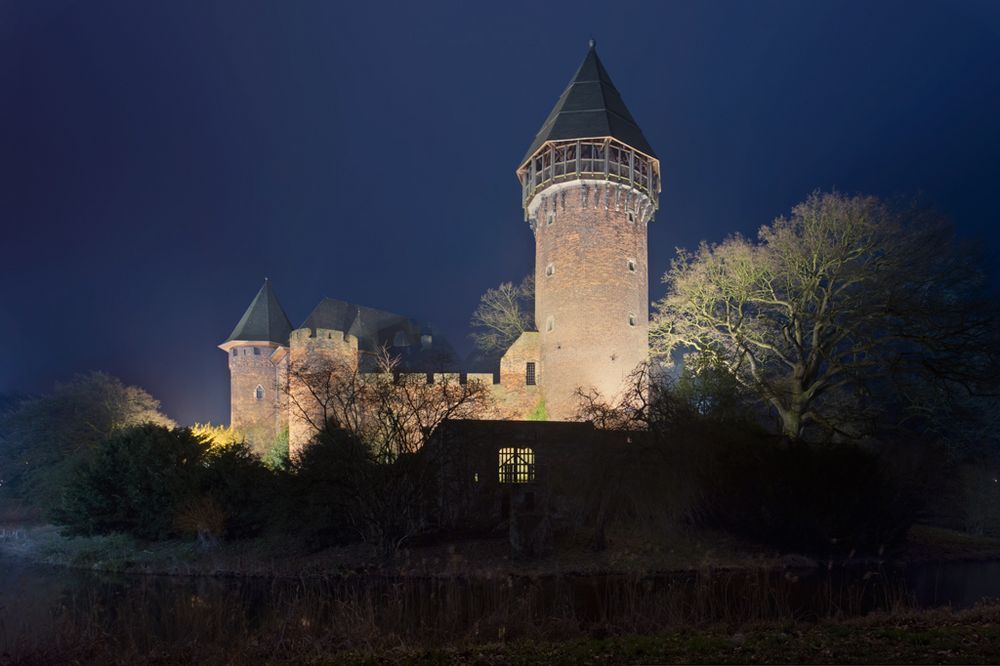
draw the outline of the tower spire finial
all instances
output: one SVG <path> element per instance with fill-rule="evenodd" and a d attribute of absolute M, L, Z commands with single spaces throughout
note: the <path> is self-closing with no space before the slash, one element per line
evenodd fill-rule
<path fill-rule="evenodd" d="M 588 42 L 588 46 L 592 49 L 596 47 L 596 42 L 595 38 L 591 35 Z"/>

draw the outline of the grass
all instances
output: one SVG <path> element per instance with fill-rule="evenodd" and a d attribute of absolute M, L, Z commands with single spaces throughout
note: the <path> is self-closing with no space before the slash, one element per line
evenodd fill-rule
<path fill-rule="evenodd" d="M 940 527 L 925 525 L 914 525 L 910 530 L 907 541 L 901 554 L 904 559 L 909 562 L 944 561 L 994 559 L 1000 558 L 1000 539 L 967 533 Z"/>
<path fill-rule="evenodd" d="M 562 640 L 535 639 L 483 642 L 455 641 L 433 646 L 406 644 L 390 636 L 379 645 L 347 649 L 322 640 L 303 640 L 282 635 L 241 637 L 240 644 L 229 646 L 207 643 L 197 638 L 141 650 L 94 637 L 74 644 L 60 638 L 59 645 L 16 656 L 10 655 L 4 664 L 79 663 L 126 664 L 166 666 L 191 663 L 210 664 L 340 665 L 361 666 L 476 664 L 485 666 L 653 664 L 680 663 L 705 664 L 824 664 L 831 663 L 854 664 L 991 664 L 1000 652 L 1000 606 L 986 606 L 964 611 L 942 610 L 880 614 L 846 620 L 826 620 L 816 623 L 779 622 L 746 624 L 738 626 L 689 626 L 656 633 L 605 635 L 599 630 Z"/>
<path fill-rule="evenodd" d="M 294 541 L 278 536 L 225 543 L 205 552 L 189 541 L 142 543 L 121 535 L 70 538 L 62 536 L 58 527 L 36 524 L 0 534 L 0 552 L 45 563 L 124 573 L 156 573 L 194 575 L 311 576 L 364 572 L 408 576 L 446 576 L 545 575 L 609 573 L 649 573 L 713 569 L 752 569 L 815 566 L 816 562 L 805 557 L 778 554 L 719 532 L 662 527 L 609 529 L 607 550 L 594 552 L 589 534 L 564 534 L 550 558 L 523 562 L 511 558 L 506 538 L 474 539 L 403 549 L 388 561 L 374 549 L 361 544 L 310 552 Z M 942 528 L 920 525 L 912 527 L 908 542 L 888 559 L 907 563 L 1000 559 L 1000 539 L 976 536 Z"/>
<path fill-rule="evenodd" d="M 987 606 L 965 611 L 942 610 L 871 615 L 853 620 L 825 621 L 815 624 L 777 623 L 752 625 L 731 629 L 722 627 L 690 628 L 659 634 L 582 638 L 558 642 L 519 641 L 472 646 L 418 650 L 403 648 L 378 653 L 354 652 L 314 663 L 357 665 L 411 664 L 415 665 L 450 664 L 514 665 L 639 664 L 664 663 L 726 664 L 774 663 L 783 664 L 879 664 L 992 664 L 1000 653 L 1000 606 Z"/>
<path fill-rule="evenodd" d="M 403 549 L 387 560 L 373 548 L 360 543 L 311 553 L 293 540 L 279 536 L 224 543 L 209 551 L 200 550 L 190 541 L 139 542 L 123 535 L 67 538 L 53 525 L 20 528 L 18 538 L 0 538 L 0 552 L 44 563 L 126 573 L 156 573 L 192 575 L 319 576 L 363 571 L 387 575 L 436 576 L 555 575 L 573 573 L 644 573 L 715 568 L 749 569 L 778 566 L 777 556 L 716 531 L 609 529 L 607 550 L 594 552 L 589 534 L 570 534 L 562 536 L 553 555 L 541 560 L 523 561 L 511 559 L 507 538 L 474 539 Z"/>

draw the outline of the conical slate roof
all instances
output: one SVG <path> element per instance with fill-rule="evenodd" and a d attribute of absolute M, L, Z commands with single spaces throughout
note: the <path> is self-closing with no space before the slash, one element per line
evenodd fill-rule
<path fill-rule="evenodd" d="M 265 279 L 264 283 L 226 342 L 238 341 L 271 342 L 287 345 L 292 327 L 288 318 L 276 296 L 269 280 Z"/>
<path fill-rule="evenodd" d="M 592 40 L 585 59 L 544 123 L 521 162 L 525 163 L 542 144 L 548 141 L 610 136 L 656 159 L 654 151 L 626 106 L 597 55 L 595 45 Z"/>

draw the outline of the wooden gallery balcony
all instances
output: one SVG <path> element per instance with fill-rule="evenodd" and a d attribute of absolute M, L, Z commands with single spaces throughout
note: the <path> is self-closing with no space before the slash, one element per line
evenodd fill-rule
<path fill-rule="evenodd" d="M 526 210 L 534 195 L 552 184 L 574 180 L 601 180 L 622 185 L 644 195 L 655 210 L 658 206 L 660 187 L 659 161 L 648 156 L 612 138 L 551 141 L 542 146 L 517 172 L 522 188 L 522 204 Z"/>

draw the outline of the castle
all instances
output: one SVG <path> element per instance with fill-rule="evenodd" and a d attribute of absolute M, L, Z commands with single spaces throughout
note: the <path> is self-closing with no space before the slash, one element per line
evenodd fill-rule
<path fill-rule="evenodd" d="M 618 393 L 626 376 L 648 356 L 648 305 L 647 226 L 657 209 L 660 186 L 660 162 L 615 88 L 591 41 L 586 57 L 533 140 L 516 172 L 521 185 L 524 216 L 535 238 L 535 320 L 538 330 L 523 333 L 502 356 L 497 373 L 459 373 L 461 380 L 486 382 L 511 414 L 524 418 L 544 405 L 544 414 L 551 420 L 572 420 L 578 409 L 577 389 L 593 389 L 609 397 Z M 294 329 L 267 280 L 221 348 L 228 353 L 231 382 L 231 424 L 260 450 L 288 429 L 292 451 L 309 436 L 289 413 L 289 363 L 320 354 L 339 357 L 364 372 L 368 353 L 385 346 L 401 359 L 400 371 L 422 373 L 432 383 L 450 355 L 448 343 L 414 321 L 392 313 L 325 298 L 299 327 Z"/>

